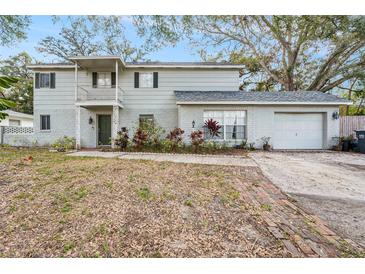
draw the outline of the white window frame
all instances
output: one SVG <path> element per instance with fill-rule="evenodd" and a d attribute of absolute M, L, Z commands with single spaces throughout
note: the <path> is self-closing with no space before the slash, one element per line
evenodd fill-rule
<path fill-rule="evenodd" d="M 97 88 L 100 88 L 111 87 L 111 72 L 97 72 Z M 102 80 L 103 84 L 100 84 L 99 80 Z M 102 76 L 104 77 L 101 77 Z"/>
<path fill-rule="evenodd" d="M 142 72 L 144 73 L 139 73 L 139 87 L 142 88 L 153 88 L 154 81 L 153 79 L 154 77 L 153 72 Z M 148 79 L 147 77 L 148 75 Z"/>
<path fill-rule="evenodd" d="M 212 138 L 212 140 L 217 141 L 241 141 L 245 139 L 247 139 L 247 110 L 204 110 L 203 113 L 203 122 L 204 124 L 206 120 L 211 119 L 218 121 L 219 125 L 221 125 L 223 129 L 223 138 Z M 243 124 L 239 123 L 236 124 L 236 126 L 244 126 L 244 134 L 243 138 L 238 138 L 234 139 L 230 138 L 227 138 L 227 132 L 226 127 L 229 126 L 234 126 L 234 124 L 229 123 L 225 122 L 229 120 L 229 118 L 226 114 L 230 113 L 228 112 L 242 112 L 244 115 L 243 120 Z M 216 113 L 212 115 L 208 115 L 208 113 L 214 113 L 215 111 Z M 219 114 L 221 115 L 216 115 Z"/>

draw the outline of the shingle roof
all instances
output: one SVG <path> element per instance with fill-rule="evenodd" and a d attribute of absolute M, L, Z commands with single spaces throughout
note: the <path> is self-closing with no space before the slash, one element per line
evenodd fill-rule
<path fill-rule="evenodd" d="M 226 62 L 167 62 L 153 61 L 147 62 L 126 62 L 126 65 L 139 65 L 144 66 L 142 65 L 153 66 L 158 66 L 160 65 L 169 66 L 212 66 L 216 65 L 221 66 L 232 66 L 237 65 L 237 64 Z"/>
<path fill-rule="evenodd" d="M 350 101 L 331 94 L 326 94 L 321 92 L 311 91 L 303 91 L 281 92 L 258 92 L 236 91 L 175 91 L 176 101 L 178 102 L 244 102 L 279 103 L 283 102 L 288 103 L 321 103 L 319 102 L 328 103 L 348 104 Z"/>

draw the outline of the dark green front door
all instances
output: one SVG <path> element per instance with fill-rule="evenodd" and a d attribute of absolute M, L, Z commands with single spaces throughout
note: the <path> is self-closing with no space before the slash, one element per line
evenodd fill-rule
<path fill-rule="evenodd" d="M 101 145 L 110 145 L 111 135 L 111 115 L 98 115 L 98 144 Z"/>

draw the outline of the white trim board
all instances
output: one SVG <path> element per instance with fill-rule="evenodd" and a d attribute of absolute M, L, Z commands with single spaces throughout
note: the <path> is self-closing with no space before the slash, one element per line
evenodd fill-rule
<path fill-rule="evenodd" d="M 284 102 L 262 101 L 194 101 L 196 102 L 188 101 L 177 101 L 176 104 L 179 105 L 333 105 L 337 106 L 342 105 L 351 105 L 354 103 L 350 102 Z"/>

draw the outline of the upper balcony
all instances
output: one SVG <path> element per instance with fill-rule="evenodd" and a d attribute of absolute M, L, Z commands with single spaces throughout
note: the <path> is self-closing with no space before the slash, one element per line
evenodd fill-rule
<path fill-rule="evenodd" d="M 75 100 L 77 105 L 85 107 L 100 106 L 118 106 L 123 107 L 123 91 L 119 85 L 119 74 L 125 67 L 124 62 L 117 56 L 76 56 L 69 59 L 75 63 Z M 89 78 L 90 76 L 90 81 L 85 82 L 85 79 L 79 79 L 79 70 L 85 71 Z"/>
<path fill-rule="evenodd" d="M 101 106 L 118 105 L 122 106 L 124 92 L 120 87 L 114 86 L 108 85 L 110 86 L 103 86 L 81 85 L 77 85 L 77 91 L 76 104 L 83 106 Z"/>

